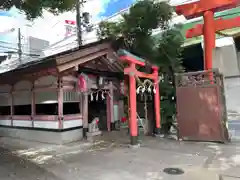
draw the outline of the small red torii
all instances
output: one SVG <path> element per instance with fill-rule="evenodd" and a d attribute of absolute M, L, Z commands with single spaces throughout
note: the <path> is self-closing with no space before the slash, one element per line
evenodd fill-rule
<path fill-rule="evenodd" d="M 201 0 L 199 1 L 187 4 L 180 5 L 176 7 L 176 13 L 179 15 L 183 15 L 187 19 L 191 19 L 197 17 L 203 16 L 204 22 L 204 24 L 199 24 L 197 25 L 193 28 L 189 29 L 186 33 L 186 38 L 190 38 L 202 35 L 204 35 L 204 69 L 207 70 L 212 69 L 213 48 L 214 49 L 215 47 L 215 32 L 221 31 L 222 30 L 229 29 L 237 27 L 240 27 L 240 16 L 236 18 L 230 19 L 222 19 L 220 18 L 215 20 L 214 17 L 214 13 L 217 12 L 237 7 L 240 3 L 240 0 Z"/>

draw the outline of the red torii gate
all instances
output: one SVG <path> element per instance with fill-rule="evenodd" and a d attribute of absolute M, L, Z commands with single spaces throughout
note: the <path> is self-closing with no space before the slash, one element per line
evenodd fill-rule
<path fill-rule="evenodd" d="M 204 69 L 207 70 L 212 69 L 213 48 L 214 49 L 215 47 L 215 32 L 236 27 L 240 27 L 240 17 L 235 18 L 231 19 L 225 19 L 225 20 L 220 18 L 216 20 L 214 18 L 214 13 L 217 12 L 229 9 L 236 7 L 240 4 L 240 0 L 201 0 L 199 1 L 187 4 L 180 5 L 176 7 L 176 13 L 179 15 L 184 15 L 186 19 L 191 19 L 197 17 L 203 16 L 204 22 L 204 24 L 199 24 L 194 27 L 195 28 L 189 29 L 186 33 L 186 37 L 189 38 L 195 37 L 200 35 L 204 35 Z"/>
<path fill-rule="evenodd" d="M 154 85 L 156 91 L 154 96 L 155 118 L 156 134 L 160 133 L 161 122 L 160 111 L 160 95 L 158 78 L 158 71 L 159 67 L 152 65 L 151 64 L 152 73 L 149 74 L 144 72 L 141 72 L 136 69 L 136 66 L 146 66 L 146 64 L 144 61 L 128 52 L 123 50 L 119 50 L 118 53 L 120 59 L 128 64 L 128 66 L 124 68 L 124 74 L 129 76 L 129 101 L 130 115 L 129 119 L 130 137 L 130 141 L 131 145 L 137 145 L 138 143 L 138 133 L 137 112 L 137 105 L 136 84 L 136 77 L 143 78 L 151 79 L 153 81 Z"/>

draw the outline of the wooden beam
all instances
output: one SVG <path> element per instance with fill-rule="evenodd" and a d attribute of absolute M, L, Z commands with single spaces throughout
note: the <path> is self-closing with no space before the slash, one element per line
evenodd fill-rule
<path fill-rule="evenodd" d="M 139 61 L 131 57 L 126 55 L 125 57 L 125 55 L 123 56 L 118 57 L 123 61 L 127 61 L 129 63 L 133 63 L 140 66 L 144 66 L 147 64 L 145 62 L 141 61 Z M 153 64 L 152 69 L 158 69 L 158 66 L 154 66 Z"/>
<path fill-rule="evenodd" d="M 82 112 L 81 113 L 83 117 L 83 138 L 85 139 L 87 138 L 88 126 L 89 128 L 88 119 L 88 93 L 85 92 L 81 94 L 82 96 L 82 100 L 83 101 L 79 102 L 83 104 L 79 106 L 83 107 L 82 108 Z"/>
<path fill-rule="evenodd" d="M 107 108 L 106 106 L 107 110 L 107 127 L 108 131 L 110 131 L 113 129 L 111 128 L 114 123 L 114 102 L 113 104 L 114 99 L 113 101 L 114 95 L 114 91 L 113 91 L 114 89 L 112 81 L 110 81 L 109 94 L 107 96 Z"/>
<path fill-rule="evenodd" d="M 107 50 L 103 50 L 105 51 L 102 51 L 92 54 L 86 56 L 81 58 L 75 59 L 71 59 L 73 60 L 66 62 L 68 63 L 61 64 L 57 66 L 58 71 L 60 72 L 67 71 L 65 70 L 70 69 L 79 65 L 87 62 L 102 56 L 106 55 L 108 51 Z"/>
<path fill-rule="evenodd" d="M 216 33 L 218 31 L 220 31 L 233 28 L 240 27 L 240 16 L 235 18 L 229 19 L 224 19 L 220 18 L 214 21 L 214 25 Z M 203 33 L 203 26 L 205 25 L 201 24 L 197 24 L 195 27 L 188 30 L 187 29 L 186 36 L 188 38 L 190 38 L 202 35 Z"/>
<path fill-rule="evenodd" d="M 99 52 L 102 51 L 108 50 L 110 47 L 109 43 L 105 43 L 103 44 L 97 45 L 93 47 L 90 47 L 86 49 L 75 51 L 77 52 L 72 52 L 68 54 L 62 55 L 63 56 L 56 57 L 56 61 L 57 65 L 64 64 L 72 61 L 76 59 L 80 59 L 86 56 L 89 56 L 90 54 L 94 54 Z M 84 63 L 83 61 L 82 63 Z"/>
<path fill-rule="evenodd" d="M 134 70 L 130 67 L 128 67 L 124 69 L 124 74 L 129 75 L 133 73 L 134 75 L 140 78 L 144 78 L 151 79 L 155 80 L 156 78 L 156 77 L 155 73 L 149 74 L 135 70 Z"/>
<path fill-rule="evenodd" d="M 84 68 L 79 68 L 78 73 L 85 73 L 90 74 L 103 76 L 108 77 L 116 77 L 118 79 L 123 79 L 124 77 L 123 73 L 117 72 L 101 71 L 96 70 L 94 69 L 88 68 L 82 67 Z"/>
<path fill-rule="evenodd" d="M 240 2 L 239 0 L 208 0 L 210 1 L 204 0 L 200 0 L 200 1 L 184 4 L 177 6 L 176 7 L 176 13 L 179 15 L 185 15 L 183 16 L 187 19 L 191 19 L 193 18 L 202 16 L 205 13 L 203 12 L 210 11 L 217 12 L 233 8 L 237 7 L 237 6 Z"/>
<path fill-rule="evenodd" d="M 58 120 L 59 124 L 57 125 L 59 125 L 59 129 L 62 129 L 63 127 L 63 121 L 64 123 L 63 114 L 63 93 L 62 80 L 60 76 L 58 79 Z"/>
<path fill-rule="evenodd" d="M 115 67 L 109 62 L 109 60 L 104 57 L 103 56 L 100 60 L 102 63 L 103 64 L 107 67 L 108 70 L 112 72 L 112 71 L 115 72 L 117 71 Z"/>
<path fill-rule="evenodd" d="M 35 98 L 34 85 L 34 81 L 32 82 L 31 97 L 31 113 L 32 127 L 34 127 L 34 120 L 36 113 L 36 109 L 35 100 L 36 96 Z"/>
<path fill-rule="evenodd" d="M 11 118 L 11 126 L 13 126 L 13 122 L 14 110 L 14 94 L 13 93 L 14 89 L 12 88 L 15 86 L 12 85 L 10 96 L 10 104 Z"/>

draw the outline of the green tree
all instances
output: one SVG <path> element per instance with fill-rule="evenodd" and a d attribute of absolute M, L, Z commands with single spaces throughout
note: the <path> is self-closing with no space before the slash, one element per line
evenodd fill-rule
<path fill-rule="evenodd" d="M 75 7 L 76 3 L 77 0 L 2 0 L 0 3 L 0 9 L 8 10 L 14 6 L 21 11 L 25 12 L 28 19 L 33 19 L 42 16 L 43 10 L 46 10 L 56 14 L 72 10 Z"/>
<path fill-rule="evenodd" d="M 161 109 L 162 125 L 164 132 L 168 132 L 169 127 L 172 123 L 176 113 L 176 108 L 174 78 L 174 73 L 183 71 L 182 63 L 180 58 L 181 50 L 181 46 L 183 42 L 183 38 L 180 32 L 181 28 L 181 25 L 177 25 L 171 28 L 169 24 L 171 20 L 174 12 L 172 7 L 166 2 L 162 2 L 151 0 L 143 0 L 139 1 L 130 8 L 128 13 L 123 14 L 121 19 L 117 22 L 102 22 L 99 27 L 98 35 L 100 39 L 108 38 L 118 43 L 118 45 L 139 56 L 148 60 L 152 63 L 159 65 L 160 69 L 159 73 L 162 78 L 160 82 L 161 102 Z M 153 35 L 153 31 L 158 28 L 162 29 L 160 34 Z"/>

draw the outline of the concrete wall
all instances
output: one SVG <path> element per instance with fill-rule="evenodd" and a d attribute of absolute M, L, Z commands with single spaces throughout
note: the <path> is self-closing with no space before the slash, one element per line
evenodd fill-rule
<path fill-rule="evenodd" d="M 236 77 L 234 78 L 228 78 L 224 80 L 225 91 L 226 101 L 227 109 L 229 114 L 235 113 L 239 113 L 240 115 L 240 77 Z"/>
<path fill-rule="evenodd" d="M 237 76 L 240 75 L 239 60 L 238 62 L 237 54 L 235 46 L 235 44 L 231 44 L 233 45 L 221 46 L 223 47 L 217 47 L 214 52 L 213 59 L 213 68 L 217 68 L 223 73 L 225 77 Z"/>
<path fill-rule="evenodd" d="M 35 141 L 39 142 L 57 144 L 62 144 L 76 141 L 82 139 L 82 128 L 68 131 L 62 132 L 42 131 L 36 130 L 32 130 L 18 129 L 12 128 L 0 127 L 0 136 L 10 137 L 24 139 L 24 140 Z"/>

